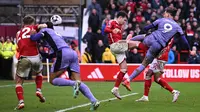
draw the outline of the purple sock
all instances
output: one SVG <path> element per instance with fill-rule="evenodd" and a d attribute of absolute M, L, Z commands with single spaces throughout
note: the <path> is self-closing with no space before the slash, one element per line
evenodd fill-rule
<path fill-rule="evenodd" d="M 62 78 L 55 78 L 53 81 L 53 85 L 58 86 L 74 86 L 75 85 L 75 81 L 70 80 Z"/>
<path fill-rule="evenodd" d="M 132 80 L 140 74 L 145 68 L 145 66 L 141 64 L 138 68 L 133 71 L 133 73 L 129 76 L 130 82 Z"/>
<path fill-rule="evenodd" d="M 94 97 L 94 96 L 90 90 L 87 85 L 82 82 L 79 89 L 83 95 L 89 99 L 92 104 L 94 102 L 98 100 Z"/>
<path fill-rule="evenodd" d="M 140 41 L 144 40 L 145 36 L 144 33 L 143 35 L 139 35 L 135 36 L 129 40 L 136 41 Z"/>

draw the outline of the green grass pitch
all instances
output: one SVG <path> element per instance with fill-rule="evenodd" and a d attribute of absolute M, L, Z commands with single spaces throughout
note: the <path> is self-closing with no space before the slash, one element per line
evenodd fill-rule
<path fill-rule="evenodd" d="M 181 91 L 180 97 L 176 103 L 172 103 L 172 95 L 167 91 L 155 83 L 153 83 L 150 93 L 149 98 L 150 102 L 135 102 L 136 99 L 140 98 L 143 94 L 143 82 L 132 82 L 131 84 L 132 88 L 132 92 L 126 91 L 126 89 L 120 86 L 120 91 L 121 95 L 124 95 L 132 93 L 138 93 L 138 94 L 131 96 L 126 97 L 121 100 L 117 100 L 102 102 L 100 106 L 96 112 L 200 112 L 200 83 L 170 83 L 174 88 Z M 24 85 L 25 108 L 22 110 L 18 110 L 15 112 L 53 112 L 75 106 L 84 104 L 89 102 L 81 93 L 76 100 L 72 96 L 72 87 L 57 87 L 53 86 L 46 82 L 43 85 L 43 93 L 46 98 L 46 103 L 40 103 L 38 99 L 35 95 L 35 84 Z M 17 98 L 15 94 L 15 86 L 10 86 L 4 87 L 4 85 L 10 85 L 15 83 L 12 81 L 4 81 L 0 80 L 0 112 L 14 112 L 14 109 L 17 104 Z M 112 89 L 114 82 L 86 82 L 86 83 L 94 94 L 100 101 L 105 99 L 114 98 L 110 91 Z M 69 112 L 89 112 L 90 106 L 84 106 L 86 107 L 76 108 L 72 110 L 69 110 Z"/>

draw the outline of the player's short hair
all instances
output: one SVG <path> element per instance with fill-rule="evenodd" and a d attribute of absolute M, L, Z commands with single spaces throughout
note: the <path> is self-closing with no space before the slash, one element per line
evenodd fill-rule
<path fill-rule="evenodd" d="M 28 15 L 23 18 L 23 22 L 25 25 L 29 25 L 35 22 L 35 18 L 32 16 Z"/>
<path fill-rule="evenodd" d="M 120 11 L 118 12 L 116 17 L 119 18 L 120 16 L 124 18 L 125 16 L 128 20 L 128 16 L 127 13 L 123 11 Z"/>
<path fill-rule="evenodd" d="M 176 10 L 171 8 L 167 8 L 166 11 L 168 13 L 172 16 L 174 17 L 176 14 Z"/>
<path fill-rule="evenodd" d="M 53 27 L 53 23 L 51 22 L 46 22 L 47 28 L 55 29 Z"/>

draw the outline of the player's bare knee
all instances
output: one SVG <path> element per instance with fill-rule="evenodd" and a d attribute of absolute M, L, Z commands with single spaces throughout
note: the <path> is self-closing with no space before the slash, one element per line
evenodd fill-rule
<path fill-rule="evenodd" d="M 150 80 L 152 77 L 148 75 L 146 75 L 145 78 L 145 80 Z"/>
<path fill-rule="evenodd" d="M 123 73 L 126 73 L 127 71 L 127 69 L 121 69 L 119 70 Z"/>
<path fill-rule="evenodd" d="M 81 80 L 80 75 L 80 73 L 74 72 L 72 72 L 71 75 L 70 79 L 75 80 Z"/>
<path fill-rule="evenodd" d="M 156 75 L 154 75 L 154 80 L 157 84 L 158 83 L 160 79 L 161 78 Z"/>
<path fill-rule="evenodd" d="M 154 81 L 157 83 L 159 83 L 160 78 L 154 78 Z"/>
<path fill-rule="evenodd" d="M 143 66 L 147 67 L 149 63 L 148 62 L 147 58 L 144 58 L 144 59 L 142 63 Z"/>
<path fill-rule="evenodd" d="M 160 74 L 163 74 L 164 72 L 165 71 L 160 71 Z"/>
<path fill-rule="evenodd" d="M 24 80 L 24 79 L 20 77 L 17 75 L 16 74 L 15 81 L 17 86 L 17 84 L 22 85 Z"/>
<path fill-rule="evenodd" d="M 55 85 L 53 83 L 53 79 L 50 79 L 50 84 Z"/>
<path fill-rule="evenodd" d="M 53 78 L 50 74 L 50 81 L 49 79 L 50 84 L 55 85 L 53 84 L 54 76 Z"/>
<path fill-rule="evenodd" d="M 20 87 L 22 87 L 22 84 L 17 84 L 16 83 L 15 88 Z"/>
<path fill-rule="evenodd" d="M 41 72 L 35 72 L 34 74 L 37 76 L 43 76 Z"/>
<path fill-rule="evenodd" d="M 145 77 L 146 80 L 150 80 L 152 77 L 152 73 L 154 73 L 150 70 L 148 70 Z"/>

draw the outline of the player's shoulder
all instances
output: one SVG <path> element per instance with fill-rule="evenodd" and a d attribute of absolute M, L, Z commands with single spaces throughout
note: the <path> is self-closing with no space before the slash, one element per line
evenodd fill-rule
<path fill-rule="evenodd" d="M 117 21 L 113 19 L 114 20 L 110 20 L 109 23 L 112 24 L 116 24 L 117 22 Z"/>
<path fill-rule="evenodd" d="M 37 29 L 37 25 L 29 25 L 27 26 L 22 27 L 25 28 Z"/>
<path fill-rule="evenodd" d="M 54 30 L 49 28 L 43 28 L 39 31 L 42 32 L 54 32 Z"/>
<path fill-rule="evenodd" d="M 116 24 L 114 20 L 109 20 L 108 24 L 107 22 L 107 27 L 110 27 Z"/>
<path fill-rule="evenodd" d="M 159 18 L 157 19 L 155 20 L 157 21 L 165 21 L 165 18 Z"/>

